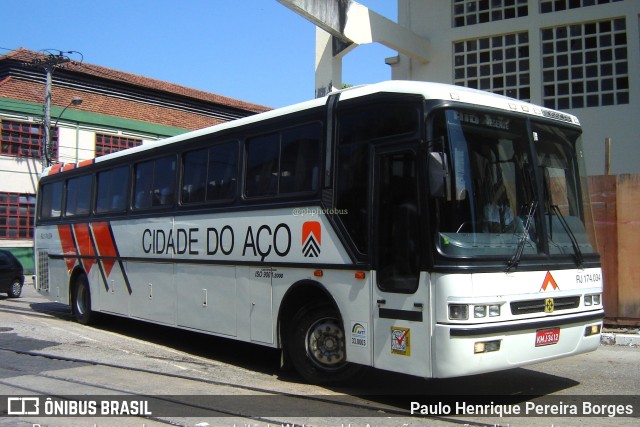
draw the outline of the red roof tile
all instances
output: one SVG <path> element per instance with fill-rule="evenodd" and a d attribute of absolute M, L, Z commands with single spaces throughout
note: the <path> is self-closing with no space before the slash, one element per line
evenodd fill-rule
<path fill-rule="evenodd" d="M 69 61 L 63 68 L 73 72 L 97 77 L 108 80 L 116 81 L 120 83 L 125 82 L 133 85 L 150 89 L 162 91 L 198 100 L 214 103 L 230 107 L 258 113 L 272 109 L 269 107 L 211 93 L 167 82 L 91 64 Z M 0 57 L 0 61 L 4 58 L 27 62 L 31 62 L 39 60 L 45 60 L 50 56 L 48 55 L 21 48 Z"/>

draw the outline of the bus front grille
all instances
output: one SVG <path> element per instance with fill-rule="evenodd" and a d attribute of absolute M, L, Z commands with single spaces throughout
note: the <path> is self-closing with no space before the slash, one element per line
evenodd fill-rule
<path fill-rule="evenodd" d="M 510 304 L 512 314 L 517 315 L 545 312 L 545 307 L 546 299 L 535 299 L 537 300 L 515 301 Z M 554 311 L 571 309 L 579 307 L 580 301 L 580 296 L 567 297 L 553 298 L 554 304 Z"/>

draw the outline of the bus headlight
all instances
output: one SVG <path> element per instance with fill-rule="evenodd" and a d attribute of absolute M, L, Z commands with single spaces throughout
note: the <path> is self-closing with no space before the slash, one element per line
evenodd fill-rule
<path fill-rule="evenodd" d="M 481 305 L 479 306 L 474 306 L 474 317 L 477 318 L 482 318 L 486 317 L 487 313 L 487 306 Z"/>
<path fill-rule="evenodd" d="M 489 308 L 489 317 L 496 317 L 500 316 L 500 305 L 490 305 Z"/>
<path fill-rule="evenodd" d="M 601 300 L 601 294 L 597 293 L 599 294 L 589 294 L 584 296 L 584 306 L 600 305 L 602 301 Z"/>
<path fill-rule="evenodd" d="M 460 304 L 449 304 L 449 320 L 468 320 L 468 309 L 469 311 L 468 305 Z"/>
<path fill-rule="evenodd" d="M 488 316 L 491 317 L 496 317 L 500 316 L 500 305 L 475 305 L 474 308 L 474 318 L 483 318 Z"/>

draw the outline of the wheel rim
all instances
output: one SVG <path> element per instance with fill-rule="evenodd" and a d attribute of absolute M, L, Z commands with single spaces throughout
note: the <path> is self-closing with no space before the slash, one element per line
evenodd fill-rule
<path fill-rule="evenodd" d="M 21 283 L 18 281 L 14 281 L 12 284 L 11 291 L 13 295 L 19 295 L 21 292 Z"/>
<path fill-rule="evenodd" d="M 329 318 L 325 318 L 317 321 L 308 329 L 306 336 L 306 346 L 307 353 L 314 364 L 324 369 L 338 369 L 346 364 L 345 340 L 344 333 L 340 324 L 337 319 Z"/>

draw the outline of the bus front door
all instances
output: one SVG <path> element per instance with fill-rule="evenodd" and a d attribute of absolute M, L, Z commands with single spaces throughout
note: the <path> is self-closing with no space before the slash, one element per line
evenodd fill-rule
<path fill-rule="evenodd" d="M 430 350 L 430 318 L 427 310 L 429 306 L 428 277 L 426 273 L 420 274 L 421 236 L 419 217 L 420 203 L 419 195 L 417 154 L 413 148 L 376 149 L 374 154 L 374 197 L 373 222 L 374 226 L 373 247 L 375 283 L 373 292 L 374 348 L 374 367 L 426 377 L 431 375 Z"/>

